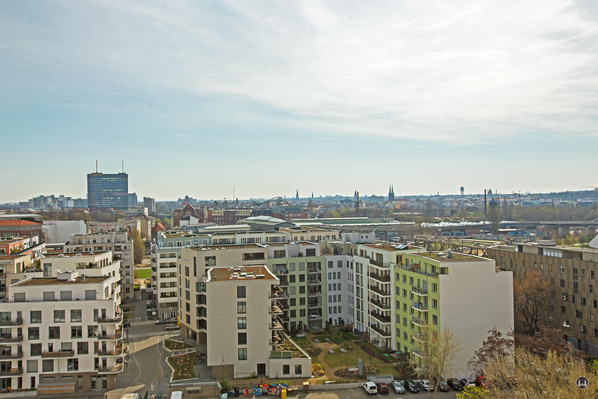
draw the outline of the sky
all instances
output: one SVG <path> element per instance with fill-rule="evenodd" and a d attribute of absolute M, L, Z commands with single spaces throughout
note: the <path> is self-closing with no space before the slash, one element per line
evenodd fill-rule
<path fill-rule="evenodd" d="M 0 203 L 22 201 L 40 195 L 61 194 L 77 198 L 86 198 L 86 174 L 94 171 L 96 159 L 101 173 L 118 173 L 124 160 L 131 192 L 169 201 L 188 195 L 200 199 L 232 199 L 256 198 L 305 196 L 386 194 L 392 183 L 396 195 L 457 194 L 463 185 L 466 193 L 481 193 L 486 187 L 502 193 L 578 190 L 598 184 L 595 171 L 598 166 L 598 1 L 526 0 L 260 1 L 34 1 L 0 2 L 0 146 L 3 162 L 0 171 Z"/>

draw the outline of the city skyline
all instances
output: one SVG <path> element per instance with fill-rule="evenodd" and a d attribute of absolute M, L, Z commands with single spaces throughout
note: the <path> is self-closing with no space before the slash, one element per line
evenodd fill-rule
<path fill-rule="evenodd" d="M 185 195 L 205 199 L 232 199 L 233 186 L 237 198 L 293 197 L 297 188 L 301 197 L 339 194 L 386 195 L 390 183 L 397 195 L 458 194 L 461 185 L 469 195 L 491 187 L 506 193 L 575 191 L 598 184 L 587 171 L 596 168 L 596 116 L 598 5 L 582 1 L 462 1 L 451 2 L 392 3 L 302 2 L 292 3 L 211 2 L 193 3 L 98 2 L 72 3 L 58 2 L 0 3 L 0 25 L 4 38 L 0 78 L 2 87 L 0 119 L 5 155 L 4 183 L 0 203 L 22 201 L 45 193 L 85 198 L 87 176 L 98 161 L 100 173 L 120 172 L 122 159 L 130 179 L 129 191 L 161 200 L 173 200 Z"/>

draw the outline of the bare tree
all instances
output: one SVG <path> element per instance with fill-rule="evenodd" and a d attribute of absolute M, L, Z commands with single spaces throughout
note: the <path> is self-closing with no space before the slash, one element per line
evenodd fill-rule
<path fill-rule="evenodd" d="M 428 394 L 428 398 L 435 398 L 438 386 L 438 382 L 445 376 L 450 375 L 458 371 L 458 367 L 456 361 L 457 355 L 462 349 L 459 339 L 450 327 L 444 326 L 440 332 L 434 329 L 418 334 L 418 348 L 417 352 L 420 356 L 413 355 L 411 362 L 414 369 L 418 370 L 421 377 L 429 380 L 433 389 Z"/>
<path fill-rule="evenodd" d="M 482 345 L 474 354 L 474 355 L 468 363 L 468 367 L 474 375 L 482 375 L 485 369 L 490 362 L 494 362 L 501 361 L 505 362 L 509 359 L 513 359 L 513 354 L 515 345 L 514 340 L 513 333 L 511 332 L 505 335 L 495 327 L 489 331 L 489 335 L 487 339 L 483 341 Z"/>
<path fill-rule="evenodd" d="M 540 326 L 545 324 L 546 318 L 552 307 L 552 301 L 550 285 L 547 280 L 542 277 L 541 273 L 532 270 L 523 280 L 515 280 L 513 292 L 514 298 L 515 322 L 516 332 L 534 336 Z"/>

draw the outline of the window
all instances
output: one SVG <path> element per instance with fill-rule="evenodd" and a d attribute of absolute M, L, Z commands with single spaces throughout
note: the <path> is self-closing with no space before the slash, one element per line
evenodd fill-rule
<path fill-rule="evenodd" d="M 83 337 L 82 334 L 82 326 L 71 326 L 71 338 L 75 339 L 79 339 Z"/>
<path fill-rule="evenodd" d="M 71 309 L 71 322 L 81 322 L 82 320 L 82 310 L 73 309 L 72 311 Z"/>
<path fill-rule="evenodd" d="M 562 300 L 564 301 L 568 301 L 568 294 L 566 293 L 562 293 Z"/>
<path fill-rule="evenodd" d="M 304 274 L 300 274 L 299 277 L 299 282 L 305 282 L 305 276 Z"/>
<path fill-rule="evenodd" d="M 564 266 L 560 266 L 560 272 L 561 274 L 565 274 L 565 268 Z"/>
<path fill-rule="evenodd" d="M 30 373 L 37 373 L 38 371 L 38 360 L 36 359 L 34 360 L 27 360 L 27 372 Z"/>
<path fill-rule="evenodd" d="M 314 248 L 310 248 L 306 249 L 306 256 L 316 256 L 316 249 Z"/>
<path fill-rule="evenodd" d="M 243 332 L 244 333 L 238 333 L 238 345 L 246 345 L 247 343 L 247 333 Z"/>
<path fill-rule="evenodd" d="M 432 306 L 435 310 L 437 307 L 437 301 L 438 300 L 434 299 L 432 301 Z"/>
<path fill-rule="evenodd" d="M 85 300 L 96 300 L 96 297 L 97 295 L 95 290 L 85 290 Z"/>
<path fill-rule="evenodd" d="M 238 351 L 238 360 L 247 360 L 247 348 L 239 348 Z"/>
<path fill-rule="evenodd" d="M 65 310 L 54 310 L 54 322 L 57 323 L 64 323 L 65 321 Z"/>
<path fill-rule="evenodd" d="M 78 342 L 77 345 L 77 354 L 81 355 L 82 354 L 88 354 L 88 343 L 86 342 Z"/>
<path fill-rule="evenodd" d="M 564 328 L 569 328 L 570 326 L 569 321 L 565 320 L 563 320 L 563 324 L 562 324 Z"/>
<path fill-rule="evenodd" d="M 289 283 L 295 283 L 295 279 L 296 279 L 295 275 L 289 275 Z"/>
<path fill-rule="evenodd" d="M 299 298 L 299 305 L 301 306 L 305 306 L 306 304 L 306 298 L 302 297 L 303 298 Z"/>
<path fill-rule="evenodd" d="M 40 356 L 42 352 L 42 344 L 40 343 L 30 344 L 30 352 L 31 356 Z"/>
<path fill-rule="evenodd" d="M 438 319 L 437 315 L 433 315 L 432 318 L 432 320 L 433 324 L 437 325 L 438 323 Z"/>
<path fill-rule="evenodd" d="M 61 291 L 60 294 L 60 300 L 63 301 L 71 301 L 72 299 L 72 291 Z"/>
<path fill-rule="evenodd" d="M 565 281 L 564 279 L 560 279 L 560 287 L 565 287 Z"/>
<path fill-rule="evenodd" d="M 576 314 L 576 318 L 583 318 L 583 314 L 580 310 L 576 310 L 575 312 Z"/>
<path fill-rule="evenodd" d="M 306 287 L 304 286 L 300 286 L 299 289 L 299 293 L 301 294 L 305 294 L 306 290 Z"/>
<path fill-rule="evenodd" d="M 49 327 L 49 339 L 60 339 L 60 327 Z"/>
<path fill-rule="evenodd" d="M 42 360 L 42 372 L 53 372 L 54 370 L 54 360 Z"/>
<path fill-rule="evenodd" d="M 300 312 L 300 317 L 305 317 L 306 315 L 306 309 L 300 309 L 299 314 Z"/>
<path fill-rule="evenodd" d="M 301 375 L 302 373 L 302 365 L 295 365 L 295 375 Z"/>
<path fill-rule="evenodd" d="M 432 292 L 436 293 L 437 291 L 437 285 L 436 283 L 432 283 Z"/>
<path fill-rule="evenodd" d="M 290 298 L 289 300 L 290 306 L 296 306 L 296 298 Z"/>
<path fill-rule="evenodd" d="M 39 339 L 39 327 L 29 327 L 28 330 L 28 339 L 32 340 L 35 339 Z"/>
<path fill-rule="evenodd" d="M 43 292 L 43 301 L 54 301 L 55 299 L 55 293 L 53 292 Z"/>
<path fill-rule="evenodd" d="M 290 366 L 288 365 L 283 365 L 283 375 L 289 375 L 290 373 Z"/>
<path fill-rule="evenodd" d="M 295 318 L 296 316 L 296 310 L 292 309 L 294 310 L 290 310 L 290 316 L 291 318 Z"/>
<path fill-rule="evenodd" d="M 580 304 L 583 306 L 587 305 L 586 304 L 586 298 L 582 297 L 580 297 Z"/>
<path fill-rule="evenodd" d="M 561 314 L 566 314 L 566 307 L 562 306 L 561 307 Z"/>
<path fill-rule="evenodd" d="M 78 369 L 78 358 L 74 358 L 72 359 L 68 359 L 67 362 L 67 371 L 77 371 Z"/>
<path fill-rule="evenodd" d="M 42 312 L 40 311 L 30 311 L 30 323 L 42 323 Z"/>
<path fill-rule="evenodd" d="M 246 286 L 237 286 L 237 298 L 246 298 Z"/>
<path fill-rule="evenodd" d="M 245 317 L 238 317 L 238 329 L 246 329 L 247 327 L 247 318 Z"/>
<path fill-rule="evenodd" d="M 246 313 L 246 302 L 244 301 L 239 301 L 241 302 L 237 302 L 237 313 L 242 314 Z"/>

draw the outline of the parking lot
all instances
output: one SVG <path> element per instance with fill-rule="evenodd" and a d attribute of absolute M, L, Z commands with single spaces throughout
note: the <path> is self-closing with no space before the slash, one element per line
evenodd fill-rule
<path fill-rule="evenodd" d="M 366 394 L 361 388 L 355 388 L 353 389 L 334 390 L 323 392 L 320 391 L 316 392 L 311 392 L 304 396 L 308 399 L 357 399 L 376 398 L 380 399 L 385 398 L 390 399 L 427 398 L 429 392 L 422 391 L 415 393 L 396 394 L 391 390 L 389 394 L 380 395 L 382 394 L 370 395 Z M 458 392 L 451 390 L 448 392 L 439 392 L 436 394 L 436 398 L 441 399 L 455 399 Z M 300 399 L 303 395 L 299 395 Z"/>

